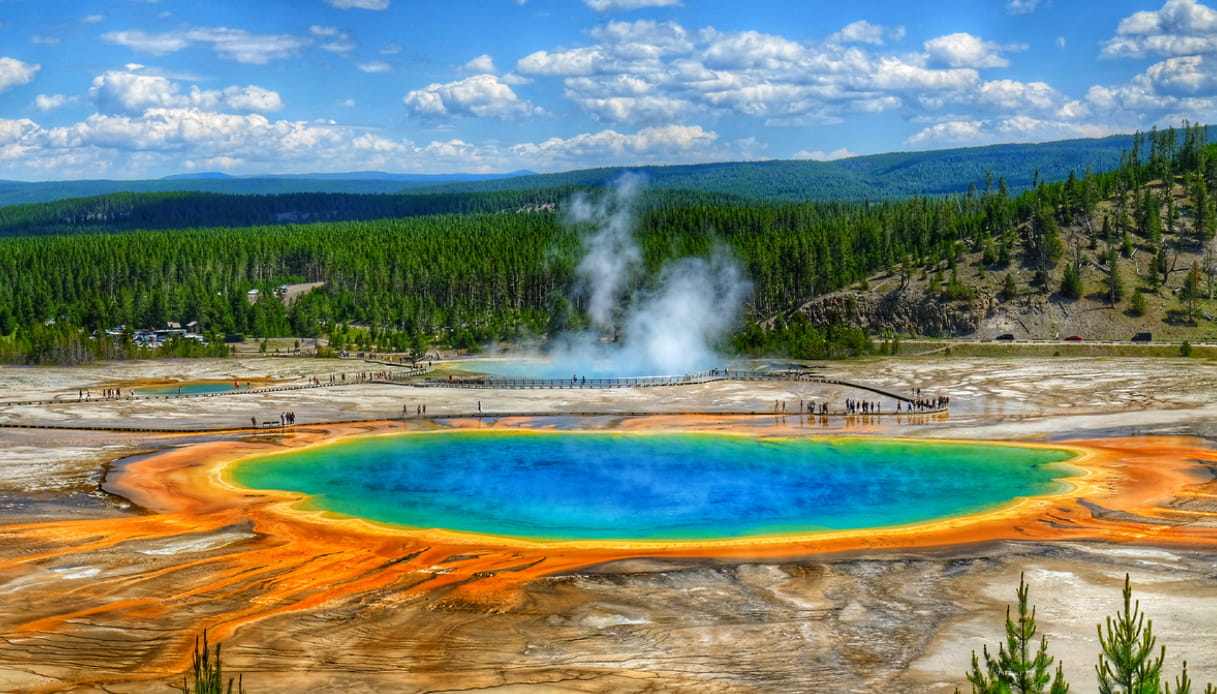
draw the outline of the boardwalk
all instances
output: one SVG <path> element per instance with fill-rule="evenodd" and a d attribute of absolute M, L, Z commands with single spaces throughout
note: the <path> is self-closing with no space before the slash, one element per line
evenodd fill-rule
<path fill-rule="evenodd" d="M 927 403 L 911 394 L 900 393 L 864 383 L 828 378 L 802 371 L 753 371 L 718 369 L 676 376 L 606 378 L 534 379 L 467 376 L 444 379 L 423 378 L 431 369 L 385 362 L 392 370 L 358 374 L 350 380 L 240 389 L 203 393 L 179 393 L 86 399 L 55 398 L 0 403 L 0 407 L 93 404 L 133 401 L 153 401 L 259 395 L 329 388 L 353 388 L 370 385 L 393 385 L 405 387 L 480 390 L 510 390 L 565 389 L 593 390 L 664 387 L 685 387 L 724 381 L 746 382 L 750 381 L 816 383 L 840 386 L 874 393 L 901 403 L 902 410 L 860 412 L 837 409 L 808 413 L 775 408 L 728 410 L 691 409 L 680 411 L 603 410 L 541 411 L 443 411 L 399 417 L 347 420 L 316 420 L 288 425 L 274 420 L 263 420 L 258 426 L 174 427 L 18 422 L 0 423 L 0 428 L 8 428 L 178 434 L 238 432 L 281 432 L 303 427 L 386 421 L 568 417 L 617 417 L 628 418 L 656 416 L 759 417 L 804 417 L 814 421 L 826 417 L 860 419 L 872 417 L 899 418 L 945 415 L 949 410 L 945 403 Z"/>

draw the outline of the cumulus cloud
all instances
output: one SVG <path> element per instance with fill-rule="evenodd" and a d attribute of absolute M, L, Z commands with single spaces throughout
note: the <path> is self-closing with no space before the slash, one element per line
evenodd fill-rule
<path fill-rule="evenodd" d="M 340 9 L 350 9 L 354 8 L 370 10 L 386 10 L 390 5 L 389 0 L 326 0 L 327 3 L 333 7 Z"/>
<path fill-rule="evenodd" d="M 13 58 L 5 57 L 0 57 L 0 93 L 12 87 L 29 83 L 33 80 L 35 75 L 40 69 L 40 65 L 27 63 Z"/>
<path fill-rule="evenodd" d="M 983 120 L 956 120 L 939 123 L 926 128 L 906 139 L 906 144 L 917 147 L 947 147 L 970 146 L 1025 141 L 1043 141 L 1087 137 L 1098 137 L 1111 134 L 1117 130 L 1109 127 L 1042 119 L 1019 115 L 1006 118 Z"/>
<path fill-rule="evenodd" d="M 196 27 L 177 31 L 153 34 L 137 30 L 108 32 L 102 35 L 102 39 L 111 44 L 126 46 L 136 51 L 158 55 L 166 55 L 196 44 L 208 46 L 221 58 L 249 64 L 264 64 L 274 60 L 290 57 L 312 43 L 311 39 L 289 35 L 255 34 L 242 30 L 223 27 Z"/>
<path fill-rule="evenodd" d="M 1217 56 L 1188 56 L 1169 59 L 1151 66 L 1145 71 L 1145 82 L 1156 94 L 1175 97 L 1200 96 L 1208 96 L 1217 95 Z"/>
<path fill-rule="evenodd" d="M 455 116 L 494 117 L 504 119 L 532 115 L 539 115 L 544 111 L 517 96 L 510 86 L 502 82 L 494 75 L 480 74 L 459 81 L 442 84 L 434 83 L 422 89 L 409 92 L 403 100 L 409 112 L 414 116 L 431 119 L 444 119 Z"/>
<path fill-rule="evenodd" d="M 611 12 L 644 8 L 649 7 L 659 7 L 678 6 L 682 3 L 678 0 L 583 0 L 588 7 L 599 12 Z"/>
<path fill-rule="evenodd" d="M 502 171 L 523 168 L 558 170 L 590 166 L 686 163 L 755 158 L 755 142 L 721 143 L 717 134 L 697 126 L 665 126 L 628 133 L 610 129 L 568 137 L 513 144 L 475 143 L 455 138 L 420 145 L 347 126 L 269 119 L 259 114 L 230 114 L 209 112 L 194 108 L 155 108 L 138 114 L 94 114 L 84 120 L 61 127 L 45 128 L 30 120 L 0 120 L 0 178 L 35 179 L 157 176 L 184 169 L 223 169 L 238 173 L 286 173 L 323 170 L 385 169 L 401 171 Z"/>
<path fill-rule="evenodd" d="M 280 97 L 276 92 L 252 85 L 243 87 L 232 86 L 221 90 L 201 90 L 196 85 L 184 91 L 180 84 L 161 76 L 139 74 L 127 71 L 108 71 L 94 79 L 88 93 L 102 113 L 138 115 L 152 108 L 195 108 L 212 111 L 220 108 L 247 113 L 264 113 L 278 111 L 283 107 Z"/>
<path fill-rule="evenodd" d="M 70 98 L 62 94 L 50 95 L 40 94 L 35 97 L 34 105 L 37 109 L 44 112 L 54 110 L 69 102 Z"/>
<path fill-rule="evenodd" d="M 1109 58 L 1120 57 L 1140 58 L 1150 56 L 1173 57 L 1217 52 L 1217 11 L 1193 0 L 1168 0 L 1159 10 L 1137 12 L 1121 21 L 1117 28 L 1117 36 L 1104 43 L 1100 56 Z"/>
<path fill-rule="evenodd" d="M 646 128 L 632 134 L 622 133 L 612 130 L 581 134 L 570 138 L 552 138 L 540 143 L 526 143 L 513 146 L 511 150 L 517 156 L 536 163 L 541 168 L 561 168 L 576 165 L 583 166 L 587 162 L 616 162 L 627 165 L 671 161 L 673 156 L 679 156 L 683 162 L 693 152 L 699 160 L 712 151 L 718 137 L 717 133 L 703 130 L 700 126 L 670 126 Z"/>
<path fill-rule="evenodd" d="M 1010 63 L 1000 53 L 1002 47 L 995 43 L 986 41 L 967 33 L 960 32 L 932 39 L 923 43 L 930 66 L 981 68 L 1005 67 Z"/>
<path fill-rule="evenodd" d="M 847 43 L 863 43 L 877 45 L 884 45 L 888 39 L 899 40 L 903 38 L 905 34 L 904 27 L 889 28 L 882 25 L 873 24 L 865 20 L 858 20 L 846 26 L 830 37 L 831 41 Z"/>
<path fill-rule="evenodd" d="M 576 102 L 588 113 L 600 121 L 630 124 L 654 124 L 669 123 L 681 120 L 693 110 L 694 106 L 686 100 L 657 95 L 639 96 L 584 97 L 576 98 Z"/>
<path fill-rule="evenodd" d="M 472 59 L 464 65 L 464 69 L 468 72 L 478 74 L 491 74 L 497 72 L 492 57 L 486 54 L 483 54 Z"/>
<path fill-rule="evenodd" d="M 999 45 L 962 32 L 926 41 L 924 54 L 878 54 L 873 47 L 904 38 L 904 28 L 888 28 L 860 20 L 819 41 L 798 42 L 781 36 L 754 31 L 725 32 L 711 28 L 690 31 L 673 22 L 609 22 L 589 32 L 593 44 L 554 51 L 538 51 L 517 61 L 517 72 L 538 78 L 562 77 L 565 97 L 601 122 L 640 126 L 680 122 L 694 115 L 732 114 L 762 119 L 765 125 L 801 126 L 838 123 L 855 114 L 902 110 L 908 116 L 940 112 L 952 105 L 973 105 L 982 99 L 989 110 L 1010 106 L 1009 90 L 995 85 L 982 95 L 979 69 L 1008 64 L 1002 52 L 1024 48 Z M 1056 96 L 1049 86 L 1022 86 L 1022 92 L 1039 104 Z"/>
<path fill-rule="evenodd" d="M 1045 111 L 1059 108 L 1064 100 L 1063 95 L 1046 83 L 1040 82 L 1027 83 L 1010 80 L 998 80 L 981 83 L 975 103 L 989 108 L 1012 112 L 1027 110 L 1038 110 Z"/>

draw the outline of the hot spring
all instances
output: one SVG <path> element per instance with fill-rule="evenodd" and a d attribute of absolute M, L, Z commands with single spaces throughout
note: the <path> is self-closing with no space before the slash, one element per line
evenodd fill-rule
<path fill-rule="evenodd" d="M 243 461 L 229 470 L 230 480 L 247 488 L 292 491 L 307 495 L 301 506 L 410 528 L 441 529 L 535 540 L 701 540 L 893 526 L 977 513 L 999 507 L 1016 498 L 1062 491 L 1068 471 L 1058 464 L 1074 456 L 1070 451 L 1034 447 L 853 438 L 810 439 L 794 438 L 761 439 L 719 434 L 589 433 L 508 431 L 455 431 L 365 438 Z"/>
<path fill-rule="evenodd" d="M 137 387 L 135 390 L 138 395 L 148 395 L 153 396 L 183 394 L 192 394 L 227 393 L 238 389 L 233 381 L 193 381 L 173 384 Z"/>

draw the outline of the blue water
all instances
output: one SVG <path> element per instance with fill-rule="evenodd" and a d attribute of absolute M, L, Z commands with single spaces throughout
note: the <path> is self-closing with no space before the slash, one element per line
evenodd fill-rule
<path fill-rule="evenodd" d="M 808 439 L 763 439 L 711 434 L 663 434 L 458 431 L 368 438 L 242 462 L 230 473 L 235 482 L 246 487 L 295 491 L 310 495 L 305 507 L 417 528 L 441 528 L 485 534 L 540 539 L 670 539 L 735 538 L 776 533 L 891 526 L 965 514 L 997 507 L 1016 497 L 1048 493 L 1059 489 L 1066 471 L 1053 463 L 1071 458 L 1069 451 L 974 444 L 923 443 L 862 438 Z"/>
<path fill-rule="evenodd" d="M 180 389 L 180 394 L 197 394 L 227 392 L 236 391 L 232 382 L 184 382 L 179 384 L 156 386 L 148 386 L 135 388 L 136 395 L 167 395 L 178 394 Z"/>

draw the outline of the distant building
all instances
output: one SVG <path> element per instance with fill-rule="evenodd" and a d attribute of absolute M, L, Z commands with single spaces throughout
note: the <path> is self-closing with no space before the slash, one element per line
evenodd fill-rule
<path fill-rule="evenodd" d="M 260 297 L 260 293 L 259 289 L 255 288 L 247 291 L 247 297 L 248 301 L 252 304 L 256 303 Z"/>

